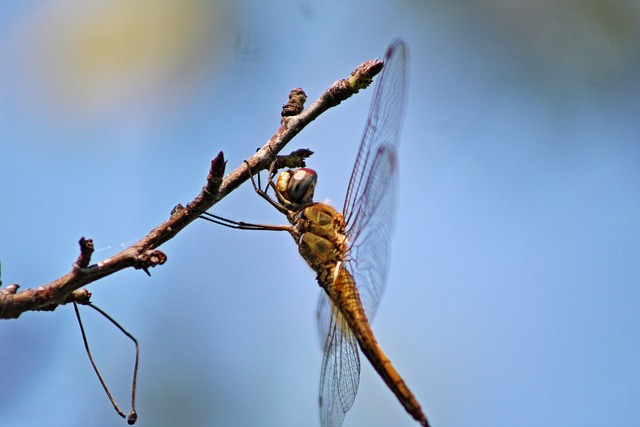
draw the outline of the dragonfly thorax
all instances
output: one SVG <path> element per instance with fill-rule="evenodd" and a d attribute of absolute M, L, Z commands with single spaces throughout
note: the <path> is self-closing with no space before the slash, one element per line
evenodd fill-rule
<path fill-rule="evenodd" d="M 305 168 L 292 170 L 286 170 L 279 175 L 275 185 L 275 192 L 278 199 L 287 212 L 288 219 L 292 225 L 290 232 L 298 245 L 301 254 L 311 268 L 323 277 L 333 274 L 336 266 L 345 259 L 347 248 L 343 215 L 329 205 L 313 202 L 314 192 L 317 180 L 317 174 L 313 169 Z M 325 283 L 323 278 L 321 285 Z"/>
<path fill-rule="evenodd" d="M 314 203 L 300 210 L 293 219 L 293 224 L 298 234 L 298 241 L 299 251 L 308 264 L 318 275 L 318 279 L 323 287 L 328 285 L 327 279 L 333 276 L 336 267 L 346 259 L 348 250 L 343 215 L 330 206 L 322 203 Z"/>
<path fill-rule="evenodd" d="M 276 194 L 281 203 L 288 204 L 295 206 L 301 206 L 309 204 L 313 202 L 314 192 L 317 180 L 317 174 L 314 170 L 307 168 L 301 168 L 294 170 L 288 170 L 281 173 L 278 178 L 276 184 Z"/>

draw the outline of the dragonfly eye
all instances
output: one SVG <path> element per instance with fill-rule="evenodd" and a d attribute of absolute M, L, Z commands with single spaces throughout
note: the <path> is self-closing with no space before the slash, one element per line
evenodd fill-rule
<path fill-rule="evenodd" d="M 298 204 L 308 203 L 312 202 L 316 183 L 317 181 L 317 174 L 314 170 L 306 168 L 302 168 L 291 172 L 287 183 L 287 197 L 290 202 Z"/>

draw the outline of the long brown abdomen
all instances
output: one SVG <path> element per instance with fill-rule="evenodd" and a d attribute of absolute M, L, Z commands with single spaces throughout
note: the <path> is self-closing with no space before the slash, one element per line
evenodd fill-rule
<path fill-rule="evenodd" d="M 358 342 L 361 350 L 384 381 L 397 397 L 406 410 L 418 421 L 424 426 L 429 426 L 427 419 L 415 397 L 382 350 L 374 336 L 363 307 L 352 275 L 344 267 L 339 267 L 339 272 L 334 281 L 332 277 L 327 277 L 326 283 L 322 285 L 332 302 L 341 312 Z"/>

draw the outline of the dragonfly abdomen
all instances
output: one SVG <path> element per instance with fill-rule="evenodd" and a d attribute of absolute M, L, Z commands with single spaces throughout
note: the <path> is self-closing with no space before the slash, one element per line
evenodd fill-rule
<path fill-rule="evenodd" d="M 379 345 L 374 335 L 367 318 L 353 277 L 344 267 L 338 266 L 339 270 L 335 278 L 327 277 L 325 284 L 321 283 L 333 304 L 337 307 L 347 322 L 349 327 L 356 338 L 362 352 L 367 358 L 386 384 L 393 392 L 407 411 L 424 426 L 429 426 L 427 419 L 415 397 Z"/>
<path fill-rule="evenodd" d="M 347 257 L 347 244 L 344 217 L 332 207 L 321 203 L 314 203 L 303 208 L 292 219 L 298 238 L 299 251 L 311 268 L 316 271 L 319 284 L 324 290 L 345 319 L 348 326 L 356 338 L 363 353 L 409 413 L 424 426 L 428 426 L 428 422 L 419 404 L 414 396 L 382 350 L 374 336 L 367 318 L 353 277 L 344 264 Z"/>

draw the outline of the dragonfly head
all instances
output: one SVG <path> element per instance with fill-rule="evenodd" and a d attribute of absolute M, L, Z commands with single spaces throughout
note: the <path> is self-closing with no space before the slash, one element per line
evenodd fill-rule
<path fill-rule="evenodd" d="M 314 192 L 317 180 L 317 174 L 314 170 L 307 168 L 302 168 L 294 170 L 288 170 L 280 174 L 276 183 L 276 189 L 278 194 L 278 198 L 285 202 L 295 205 L 305 205 L 313 202 Z"/>

